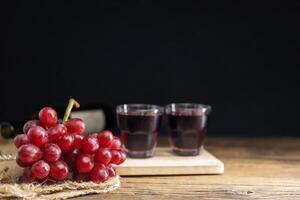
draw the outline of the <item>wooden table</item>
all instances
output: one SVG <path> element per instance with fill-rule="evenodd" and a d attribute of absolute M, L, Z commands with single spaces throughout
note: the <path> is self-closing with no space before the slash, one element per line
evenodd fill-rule
<path fill-rule="evenodd" d="M 108 200 L 115 199 L 139 200 L 156 199 L 154 200 L 170 199 L 174 200 L 181 199 L 281 199 L 300 199 L 300 138 L 209 138 L 206 145 L 207 149 L 224 162 L 225 166 L 225 175 L 164 176 L 130 177 L 123 177 L 120 189 L 112 193 L 99 195 L 92 195 L 75 198 L 77 200 L 95 200 L 101 199 Z M 1 145 L 1 152 L 10 152 L 12 145 Z"/>
<path fill-rule="evenodd" d="M 122 178 L 122 183 L 121 188 L 117 191 L 112 193 L 101 195 L 93 195 L 76 198 L 78 200 L 115 199 L 128 199 L 132 200 L 136 199 L 141 200 L 154 199 L 158 200 L 165 199 L 170 199 L 174 200 L 181 199 L 300 199 L 300 138 L 209 138 L 206 147 L 211 152 L 219 158 L 225 163 L 225 175 L 219 175 L 186 176 L 126 177 Z"/>

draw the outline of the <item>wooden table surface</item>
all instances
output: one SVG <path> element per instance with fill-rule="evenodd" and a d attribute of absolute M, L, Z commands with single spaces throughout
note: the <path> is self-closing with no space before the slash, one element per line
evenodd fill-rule
<path fill-rule="evenodd" d="M 112 193 L 97 195 L 92 195 L 75 198 L 77 200 L 94 200 L 98 199 L 111 200 L 125 199 L 129 200 L 152 199 L 158 200 L 167 199 L 177 200 L 178 199 L 281 199 L 300 199 L 300 138 L 209 138 L 206 144 L 206 148 L 225 163 L 225 174 L 221 175 L 200 175 L 178 176 L 154 176 L 132 177 L 122 177 L 120 189 Z M 1 152 L 9 152 L 11 149 L 10 145 L 1 145 Z"/>
<path fill-rule="evenodd" d="M 300 138 L 209 138 L 206 145 L 207 149 L 223 161 L 225 165 L 225 175 L 162 176 L 134 177 L 123 177 L 120 189 L 112 193 L 101 195 L 93 195 L 76 198 L 78 200 L 90 200 L 103 199 L 108 200 L 112 199 L 116 200 L 120 199 L 141 200 L 154 199 L 158 200 L 165 199 L 170 199 L 174 200 L 181 199 L 300 199 Z"/>

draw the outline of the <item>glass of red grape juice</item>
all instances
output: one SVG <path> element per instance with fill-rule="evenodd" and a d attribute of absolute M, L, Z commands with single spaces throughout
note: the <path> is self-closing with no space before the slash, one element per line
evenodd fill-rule
<path fill-rule="evenodd" d="M 154 105 L 142 104 L 123 104 L 116 107 L 117 116 L 117 120 L 118 126 L 121 132 L 121 138 L 126 152 L 129 157 L 136 158 L 143 158 L 152 157 L 154 153 L 154 149 L 157 143 L 158 129 L 159 129 L 163 112 L 163 108 L 159 106 Z"/>
<path fill-rule="evenodd" d="M 206 135 L 206 127 L 207 117 L 211 110 L 211 106 L 199 104 L 185 103 L 173 103 L 166 106 L 165 109 L 167 121 L 167 127 L 169 134 L 169 139 L 172 149 L 174 153 L 183 156 L 193 156 L 198 155 L 203 147 L 203 145 Z"/>

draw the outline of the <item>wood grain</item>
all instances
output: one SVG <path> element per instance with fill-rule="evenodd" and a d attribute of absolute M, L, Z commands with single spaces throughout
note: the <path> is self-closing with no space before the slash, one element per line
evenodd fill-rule
<path fill-rule="evenodd" d="M 141 199 L 145 200 L 150 199 L 155 199 L 159 200 L 170 199 L 176 200 L 181 199 L 247 199 L 272 199 L 276 200 L 289 199 L 300 199 L 300 138 L 209 138 L 206 148 L 224 162 L 225 166 L 225 174 L 221 175 L 205 175 L 183 176 L 168 176 L 126 177 L 122 178 L 122 184 L 120 190 L 113 193 L 99 196 L 95 195 L 77 198 L 79 200 L 91 200 L 102 199 L 109 200 L 113 199 L 117 200 L 122 199 Z"/>
<path fill-rule="evenodd" d="M 118 172 L 121 176 L 151 175 L 174 175 L 209 174 L 222 174 L 224 171 L 224 164 L 206 150 L 202 148 L 200 155 L 196 156 L 179 156 L 173 153 L 171 149 L 166 147 L 160 147 L 155 149 L 155 156 L 150 158 L 146 158 L 139 159 L 133 158 L 129 158 L 121 165 L 116 167 Z"/>
<path fill-rule="evenodd" d="M 254 199 L 300 199 L 300 138 L 209 138 L 206 147 L 211 152 L 224 162 L 225 166 L 225 174 L 221 175 L 201 175 L 179 176 L 154 176 L 132 177 L 123 177 L 121 181 L 121 188 L 117 191 L 112 193 L 100 195 L 93 195 L 76 198 L 78 200 L 93 200 L 100 199 L 109 200 L 130 199 L 134 200 L 141 199 L 145 200 L 152 199 L 160 200 L 167 199 L 172 199 L 176 200 L 181 199 Z"/>

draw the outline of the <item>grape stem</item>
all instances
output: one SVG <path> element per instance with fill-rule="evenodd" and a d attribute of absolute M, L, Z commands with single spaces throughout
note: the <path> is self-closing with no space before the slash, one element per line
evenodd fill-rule
<path fill-rule="evenodd" d="M 67 121 L 68 121 L 70 115 L 72 110 L 73 106 L 75 106 L 75 108 L 79 108 L 80 106 L 80 105 L 75 99 L 71 98 L 70 100 L 69 98 L 69 102 L 64 115 L 63 122 L 63 123 Z"/>

